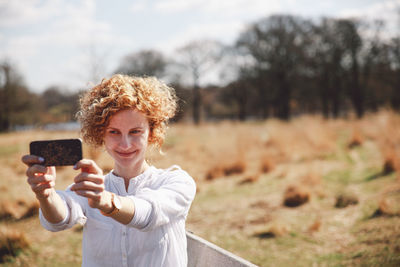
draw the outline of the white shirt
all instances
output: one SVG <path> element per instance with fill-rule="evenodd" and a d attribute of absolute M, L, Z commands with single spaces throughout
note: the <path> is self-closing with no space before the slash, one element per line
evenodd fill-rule
<path fill-rule="evenodd" d="M 100 211 L 89 206 L 86 198 L 77 195 L 68 189 L 64 191 L 57 191 L 64 200 L 68 211 L 66 218 L 58 224 L 52 224 L 48 222 L 40 210 L 40 221 L 44 228 L 51 231 L 58 231 L 70 228 L 77 223 L 83 224 L 82 257 L 82 267 L 103 266 L 111 267 L 116 266 L 154 267 L 169 266 L 174 267 L 187 266 L 187 244 L 185 228 L 185 221 L 196 191 L 196 185 L 192 178 L 184 171 L 177 166 L 173 166 L 166 170 L 158 169 L 152 166 L 144 172 L 131 180 L 127 192 L 123 178 L 116 176 L 111 172 L 105 176 L 105 189 L 118 195 L 128 197 L 133 200 L 135 207 L 134 217 L 128 225 L 124 225 L 111 218 L 101 215 Z"/>

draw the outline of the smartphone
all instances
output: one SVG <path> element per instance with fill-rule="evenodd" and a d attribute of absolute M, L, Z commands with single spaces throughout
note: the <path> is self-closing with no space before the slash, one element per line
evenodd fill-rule
<path fill-rule="evenodd" d="M 59 139 L 57 140 L 50 140 L 32 141 L 30 144 L 30 154 L 42 157 L 45 160 L 43 164 L 46 166 L 62 166 L 75 165 L 78 161 L 82 159 L 82 143 L 80 139 Z"/>

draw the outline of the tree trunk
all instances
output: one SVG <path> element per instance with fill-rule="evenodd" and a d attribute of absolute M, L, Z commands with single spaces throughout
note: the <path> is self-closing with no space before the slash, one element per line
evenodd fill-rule
<path fill-rule="evenodd" d="M 201 101 L 202 103 L 200 88 L 199 86 L 195 85 L 193 89 L 193 120 L 196 125 L 197 125 L 200 123 Z"/>
<path fill-rule="evenodd" d="M 357 117 L 359 118 L 363 117 L 364 113 L 364 98 L 363 89 L 360 85 L 359 76 L 359 66 L 357 61 L 356 54 L 353 53 L 352 57 L 353 59 L 353 64 L 351 72 L 351 84 L 350 82 L 351 87 L 350 89 L 351 95 L 351 99 L 356 112 Z"/>

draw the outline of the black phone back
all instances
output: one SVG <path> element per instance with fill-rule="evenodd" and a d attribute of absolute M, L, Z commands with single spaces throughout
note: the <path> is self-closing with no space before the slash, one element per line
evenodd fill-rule
<path fill-rule="evenodd" d="M 62 166 L 73 165 L 82 159 L 82 143 L 80 139 L 60 139 L 56 140 L 52 140 L 34 141 L 30 143 L 30 154 L 42 157 L 45 160 L 44 165 L 47 166 Z"/>

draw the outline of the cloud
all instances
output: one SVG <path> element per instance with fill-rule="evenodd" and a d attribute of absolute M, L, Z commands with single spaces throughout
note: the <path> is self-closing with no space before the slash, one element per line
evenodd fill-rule
<path fill-rule="evenodd" d="M 399 34 L 400 4 L 400 0 L 387 0 L 385 1 L 379 2 L 372 4 L 368 6 L 362 6 L 358 8 L 349 9 L 345 9 L 338 14 L 339 17 L 346 18 L 360 18 L 364 20 L 374 21 L 375 20 L 381 20 L 385 22 L 386 27 L 386 31 L 384 32 L 382 37 L 387 38 L 391 38 L 394 34 Z M 375 34 L 372 32 L 366 32 L 366 34 Z"/>
<path fill-rule="evenodd" d="M 283 10 L 284 6 L 281 1 L 275 0 L 221 0 L 217 1 L 213 0 L 159 0 L 154 5 L 155 10 L 162 13 L 179 13 L 191 11 L 192 12 L 197 12 L 203 14 L 209 14 L 215 16 L 214 18 L 218 20 L 224 17 L 241 16 L 239 17 L 247 16 L 256 17 L 262 15 L 278 12 Z"/>
<path fill-rule="evenodd" d="M 59 83 L 64 82 L 69 74 L 74 80 L 76 75 L 70 74 L 74 72 L 78 73 L 86 71 L 81 59 L 87 55 L 90 46 L 102 50 L 101 54 L 106 54 L 105 50 L 112 50 L 116 45 L 121 46 L 131 44 L 131 40 L 127 37 L 115 34 L 110 23 L 96 18 L 96 2 L 92 0 L 87 0 L 75 2 L 56 0 L 46 1 L 25 0 L 17 1 L 0 2 L 0 8 L 7 6 L 2 12 L 5 16 L 1 16 L 0 25 L 9 31 L 0 36 L 0 59 L 11 59 L 17 67 L 27 78 L 28 83 L 38 88 L 47 87 L 49 82 L 54 83 L 56 78 L 60 78 Z M 46 73 L 46 79 L 40 76 L 38 69 Z M 35 72 L 36 76 L 31 74 Z"/>
<path fill-rule="evenodd" d="M 101 5 L 94 0 L 0 0 L 0 59 L 8 58 L 15 62 L 29 83 L 38 87 L 47 86 L 49 73 L 51 73 L 53 84 L 56 78 L 63 82 L 62 76 L 88 71 L 85 62 L 91 45 L 98 50 L 100 55 L 108 52 L 106 64 L 108 69 L 112 68 L 122 56 L 136 47 L 155 47 L 162 51 L 173 51 L 191 41 L 202 39 L 215 39 L 227 44 L 232 43 L 246 25 L 271 14 L 282 13 L 301 14 L 307 16 L 315 16 L 324 12 L 332 16 L 366 15 L 373 17 L 377 14 L 391 20 L 393 26 L 397 18 L 395 7 L 399 5 L 400 0 L 382 0 L 377 4 L 362 5 L 354 1 L 352 5 L 362 7 L 355 9 L 343 9 L 347 0 L 336 0 L 316 2 L 312 0 L 171 0 L 134 0 L 102 1 Z M 125 18 L 126 11 L 132 12 Z M 40 75 L 39 67 L 45 74 Z M 107 11 L 107 5 L 113 6 Z M 105 9 L 100 11 L 100 6 Z"/>
<path fill-rule="evenodd" d="M 52 1 L 22 0 L 24 1 L 7 1 L 7 7 L 4 12 L 5 16 L 1 20 L 2 25 L 8 26 L 10 33 L 5 41 L 0 47 L 2 47 L 2 54 L 12 54 L 16 57 L 18 53 L 23 53 L 25 57 L 34 54 L 35 49 L 38 53 L 41 47 L 63 45 L 61 46 L 72 45 L 87 42 L 92 33 L 98 33 L 101 40 L 110 31 L 107 24 L 94 19 L 95 9 L 94 1 L 90 0 L 82 1 L 75 5 L 58 0 Z M 58 10 L 55 12 L 51 11 Z"/>
<path fill-rule="evenodd" d="M 58 0 L 51 1 L 29 0 L 9 1 L 11 0 L 2 0 L 0 3 L 0 27 L 9 27 L 20 26 L 28 23 L 44 21 L 52 17 L 57 17 L 63 10 L 59 8 L 62 1 Z"/>
<path fill-rule="evenodd" d="M 192 10 L 208 4 L 208 0 L 165 0 L 161 1 L 157 1 L 154 6 L 155 10 L 156 10 L 163 13 L 174 13 L 183 12 L 188 10 Z"/>
<path fill-rule="evenodd" d="M 226 44 L 232 43 L 237 36 L 238 33 L 242 30 L 244 25 L 239 21 L 222 21 L 220 22 L 208 23 L 203 23 L 193 24 L 187 27 L 181 32 L 175 35 L 170 39 L 163 42 L 156 48 L 165 51 L 169 53 L 178 48 L 194 40 L 200 40 L 205 39 L 218 40 Z"/>
<path fill-rule="evenodd" d="M 136 13 L 138 13 L 143 12 L 147 10 L 149 6 L 148 7 L 148 2 L 144 0 L 138 0 L 134 2 L 130 7 L 131 12 Z"/>
<path fill-rule="evenodd" d="M 400 7 L 400 0 L 387 0 L 368 5 L 362 6 L 355 8 L 347 9 L 343 9 L 338 15 L 341 17 L 351 17 L 372 18 L 380 18 L 387 17 L 388 15 L 392 16 L 395 15 Z"/>

